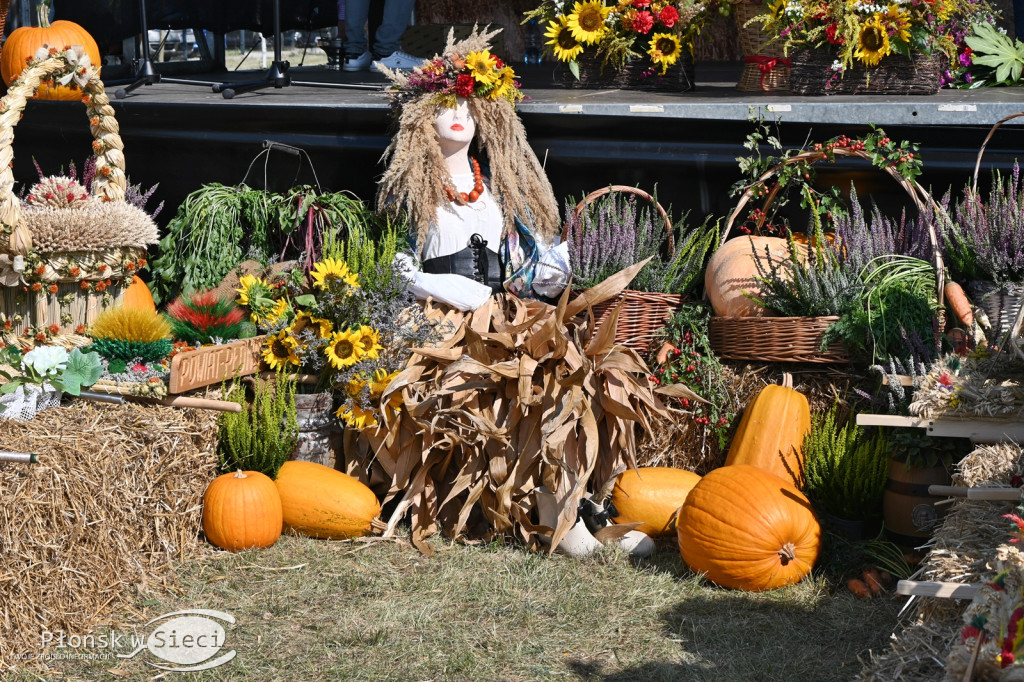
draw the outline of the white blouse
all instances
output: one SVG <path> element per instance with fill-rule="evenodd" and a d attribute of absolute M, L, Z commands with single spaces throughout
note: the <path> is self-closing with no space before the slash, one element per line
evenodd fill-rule
<path fill-rule="evenodd" d="M 483 194 L 474 202 L 463 205 L 452 203 L 438 207 L 434 224 L 430 227 L 425 238 L 422 256 L 424 260 L 456 253 L 468 247 L 473 234 L 479 234 L 487 243 L 487 250 L 498 253 L 503 227 L 503 218 L 498 205 L 489 188 L 489 180 L 485 179 Z M 453 175 L 452 179 L 458 191 L 469 194 L 474 188 L 474 178 L 472 173 Z"/>

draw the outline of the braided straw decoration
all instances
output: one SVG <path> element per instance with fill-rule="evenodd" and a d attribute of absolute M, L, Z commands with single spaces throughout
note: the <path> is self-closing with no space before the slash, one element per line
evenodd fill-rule
<path fill-rule="evenodd" d="M 12 170 L 14 129 L 22 115 L 28 99 L 32 97 L 42 83 L 69 73 L 72 67 L 60 53 L 45 59 L 32 62 L 10 85 L 6 96 L 0 99 L 0 231 L 11 234 L 9 240 L 0 239 L 0 253 L 6 252 L 17 255 L 27 255 L 32 249 L 32 235 L 22 223 L 20 201 L 14 193 L 14 179 Z M 123 143 L 119 135 L 119 127 L 95 66 L 91 67 L 88 82 L 83 89 L 83 101 L 86 105 L 94 143 L 96 174 L 92 184 L 92 196 L 107 201 L 124 201 L 127 183 L 124 167 Z"/>

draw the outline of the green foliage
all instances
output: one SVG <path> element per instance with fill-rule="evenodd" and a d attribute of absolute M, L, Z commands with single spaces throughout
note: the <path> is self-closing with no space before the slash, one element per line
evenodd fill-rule
<path fill-rule="evenodd" d="M 218 442 L 217 449 L 222 472 L 239 470 L 261 472 L 273 479 L 282 465 L 290 456 L 296 447 L 298 430 L 294 397 L 296 388 L 296 380 L 286 378 L 285 374 L 278 374 L 275 382 L 256 381 L 252 405 L 247 404 L 245 386 L 237 383 L 225 390 L 225 400 L 239 403 L 243 407 L 239 413 L 225 412 L 219 418 Z"/>
<path fill-rule="evenodd" d="M 916 429 L 902 428 L 893 428 L 887 435 L 889 457 L 896 461 L 905 463 L 907 470 L 942 466 L 951 471 L 953 464 L 970 451 L 970 441 L 962 438 L 932 437 Z"/>
<path fill-rule="evenodd" d="M 971 25 L 971 33 L 965 37 L 966 44 L 973 50 L 972 63 L 975 67 L 970 87 L 974 88 L 986 85 L 1019 85 L 1024 67 L 1024 43 L 999 31 L 993 24 L 978 22 Z"/>
<path fill-rule="evenodd" d="M 241 338 L 246 315 L 229 295 L 219 295 L 213 290 L 180 296 L 167 307 L 166 315 L 173 339 L 183 340 L 196 345 L 212 343 L 214 339 L 231 340 Z"/>
<path fill-rule="evenodd" d="M 130 341 L 112 338 L 94 338 L 88 350 L 96 351 L 105 358 L 122 360 L 126 362 L 137 359 L 144 363 L 151 362 L 162 359 L 171 353 L 173 346 L 171 339 L 161 339 L 153 341 Z"/>
<path fill-rule="evenodd" d="M 81 388 L 91 386 L 102 376 L 102 368 L 99 355 L 93 352 L 85 353 L 76 348 L 70 353 L 63 373 L 54 385 L 66 393 L 75 396 L 80 395 Z"/>
<path fill-rule="evenodd" d="M 0 395 L 14 393 L 18 388 L 27 384 L 41 385 L 46 382 L 59 390 L 70 395 L 79 396 L 82 388 L 90 386 L 100 378 L 102 371 L 99 355 L 93 352 L 84 352 L 77 348 L 68 353 L 62 349 L 39 349 L 49 352 L 54 358 L 39 365 L 24 359 L 31 358 L 38 352 L 24 353 L 11 346 L 0 350 L 0 364 L 7 364 L 21 368 L 21 374 L 14 376 L 0 369 L 0 376 L 7 381 L 0 386 Z M 0 413 L 6 406 L 0 405 Z"/>
<path fill-rule="evenodd" d="M 386 222 L 374 233 L 357 225 L 350 225 L 346 233 L 330 232 L 325 236 L 323 252 L 323 258 L 333 258 L 346 263 L 351 271 L 358 273 L 364 286 L 374 289 L 381 283 L 376 280 L 392 263 L 396 254 L 404 248 L 409 226 L 404 221 L 394 222 L 389 218 L 385 217 Z"/>
<path fill-rule="evenodd" d="M 878 516 L 881 508 L 881 499 L 888 474 L 886 438 L 879 433 L 869 437 L 851 420 L 840 426 L 835 419 L 837 410 L 834 405 L 826 414 L 813 414 L 811 430 L 805 438 L 803 449 L 805 460 L 805 492 L 816 505 L 835 516 L 851 520 L 869 520 Z"/>

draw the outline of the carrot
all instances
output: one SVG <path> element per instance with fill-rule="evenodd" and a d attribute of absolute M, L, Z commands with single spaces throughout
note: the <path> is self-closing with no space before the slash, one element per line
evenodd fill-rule
<path fill-rule="evenodd" d="M 961 286 L 957 282 L 951 281 L 947 281 L 943 291 L 946 300 L 949 304 L 955 316 L 969 328 L 973 326 L 974 318 L 972 308 L 968 299 Z"/>
<path fill-rule="evenodd" d="M 665 342 L 656 355 L 656 360 L 658 364 L 664 364 L 668 359 L 669 353 L 676 350 L 676 346 L 669 342 Z"/>
<path fill-rule="evenodd" d="M 847 586 L 850 592 L 859 599 L 869 599 L 872 597 L 872 593 L 869 587 L 860 579 L 854 578 L 847 581 Z"/>
<path fill-rule="evenodd" d="M 883 586 L 881 577 L 878 571 L 872 567 L 862 570 L 862 575 L 863 581 L 870 590 L 873 596 L 880 596 L 884 594 L 885 590 Z"/>
<path fill-rule="evenodd" d="M 892 574 L 887 571 L 882 570 L 884 571 L 880 571 L 880 575 L 882 582 L 883 586 L 890 587 L 894 582 Z"/>

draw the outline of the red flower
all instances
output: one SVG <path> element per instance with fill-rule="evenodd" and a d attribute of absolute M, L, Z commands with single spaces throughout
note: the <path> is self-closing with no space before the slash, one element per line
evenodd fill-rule
<path fill-rule="evenodd" d="M 81 289 L 86 290 L 90 288 L 90 284 L 88 280 L 82 280 L 81 283 Z"/>
<path fill-rule="evenodd" d="M 826 38 L 828 42 L 832 44 L 841 45 L 845 43 L 845 38 L 837 35 L 838 28 L 837 24 L 833 22 L 828 26 L 826 28 Z"/>
<path fill-rule="evenodd" d="M 467 98 L 471 96 L 475 85 L 475 80 L 471 75 L 465 74 L 461 74 L 457 76 L 456 87 L 456 94 L 460 97 Z"/>
<path fill-rule="evenodd" d="M 642 34 L 647 34 L 652 30 L 654 23 L 654 18 L 650 11 L 642 11 L 637 13 L 637 14 L 633 21 L 632 26 L 633 31 Z"/>
<path fill-rule="evenodd" d="M 675 7 L 668 5 L 661 12 L 659 18 L 662 24 L 667 28 L 672 28 L 679 19 L 679 14 Z"/>
<path fill-rule="evenodd" d="M 56 284 L 51 284 L 48 288 L 49 293 L 52 294 L 56 294 L 58 290 L 58 288 Z"/>
<path fill-rule="evenodd" d="M 493 60 L 494 58 L 496 69 L 501 69 L 505 66 L 503 62 L 499 57 L 492 55 Z"/>
<path fill-rule="evenodd" d="M 86 330 L 86 326 L 81 324 L 75 328 L 76 335 L 77 334 L 81 335 L 85 334 Z"/>
<path fill-rule="evenodd" d="M 42 288 L 42 284 L 39 282 L 33 282 L 31 286 L 32 291 L 39 292 Z"/>
<path fill-rule="evenodd" d="M 78 266 L 74 266 L 70 268 L 69 273 L 72 277 L 76 277 L 80 275 L 81 274 L 81 270 Z"/>
<path fill-rule="evenodd" d="M 143 372 L 147 371 L 147 370 L 146 366 L 140 363 L 136 363 L 131 369 L 132 371 L 137 372 Z"/>
<path fill-rule="evenodd" d="M 102 281 L 96 283 L 95 288 L 97 292 L 103 292 L 107 287 L 107 283 Z"/>
<path fill-rule="evenodd" d="M 649 6 L 651 0 L 633 0 L 632 5 L 637 8 L 643 8 Z"/>
<path fill-rule="evenodd" d="M 41 332 L 36 334 L 35 339 L 40 342 L 42 342 L 46 340 L 46 334 Z"/>
<path fill-rule="evenodd" d="M 1015 657 L 1013 653 L 1009 651 L 1004 651 L 1001 656 L 1001 667 L 1006 668 L 1012 665 L 1015 661 Z"/>
<path fill-rule="evenodd" d="M 56 324 L 51 324 L 48 328 L 51 333 L 54 334 L 58 334 L 60 330 L 59 326 Z"/>

